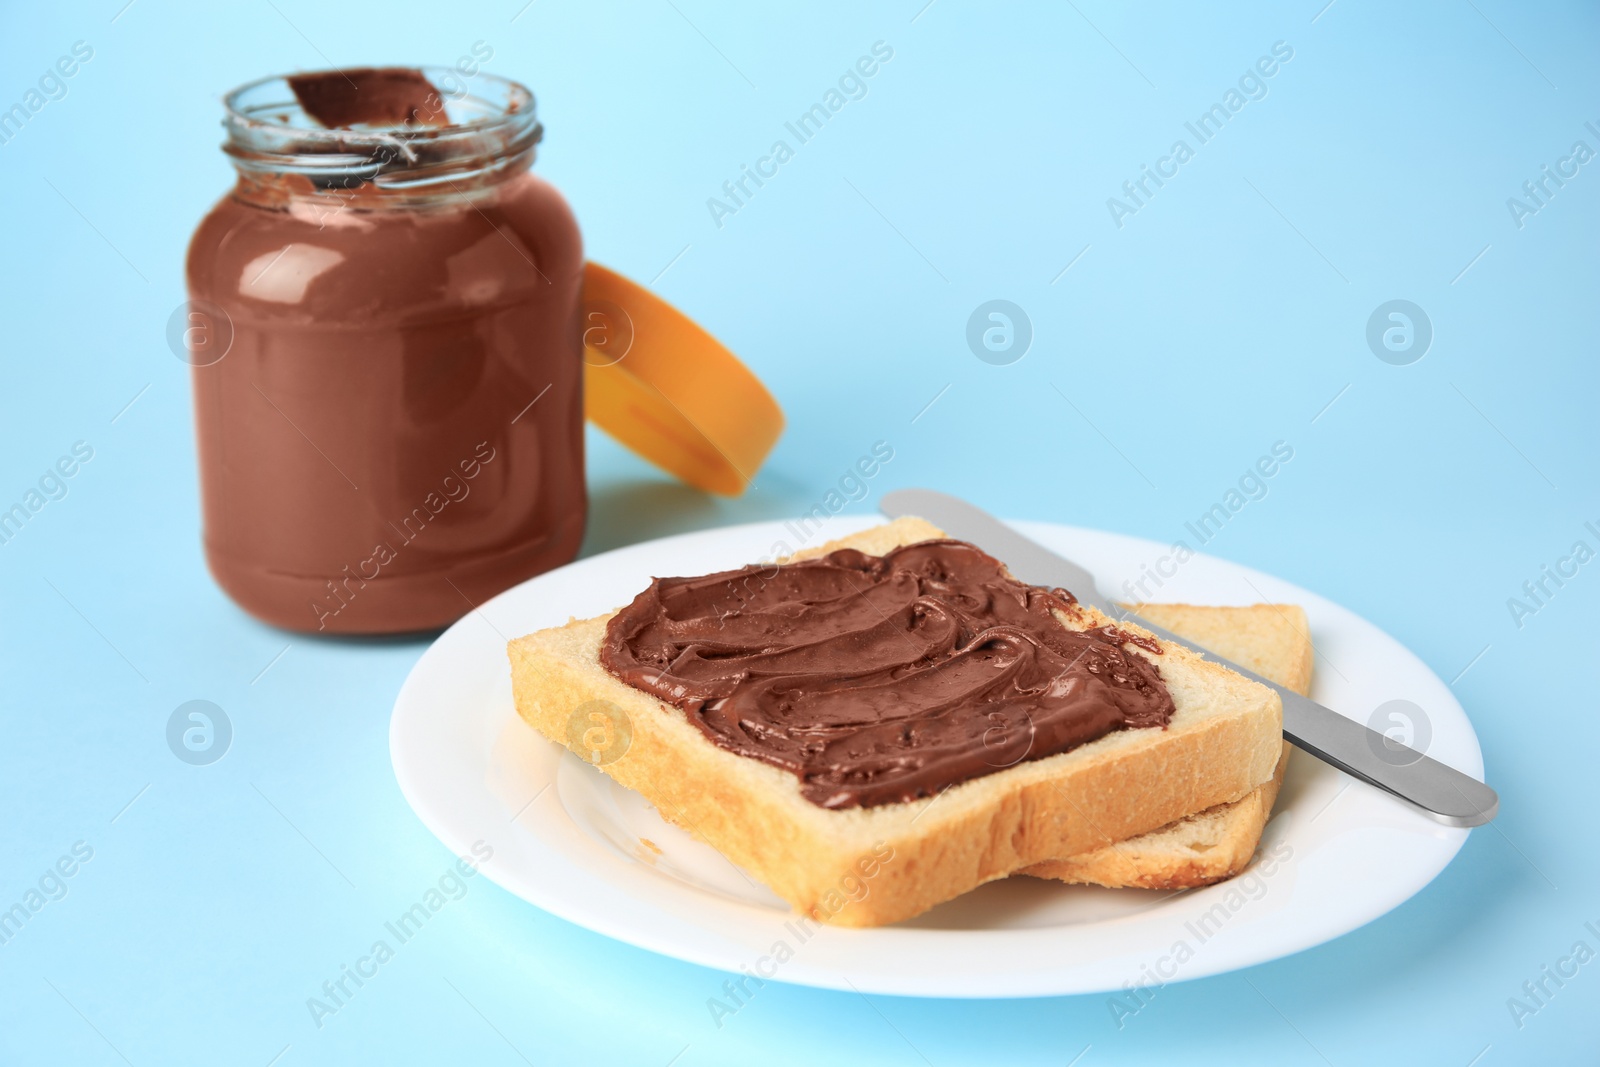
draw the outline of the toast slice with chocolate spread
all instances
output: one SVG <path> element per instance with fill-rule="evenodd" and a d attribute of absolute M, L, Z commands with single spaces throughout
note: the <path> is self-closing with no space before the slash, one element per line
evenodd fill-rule
<path fill-rule="evenodd" d="M 825 806 L 795 771 L 718 745 L 687 710 L 621 680 L 601 663 L 613 613 L 537 632 L 508 643 L 518 715 L 545 737 L 572 750 L 651 802 L 665 818 L 710 844 L 802 913 L 839 926 L 874 926 L 906 919 L 984 884 L 1049 860 L 1082 855 L 1159 829 L 1194 813 L 1243 799 L 1272 780 L 1282 755 L 1281 704 L 1275 692 L 1139 629 L 1117 623 L 1087 607 L 1068 603 L 1048 613 L 1076 642 L 1092 639 L 1102 675 L 1109 656 L 1139 657 L 1143 664 L 1122 661 L 1116 683 L 1153 665 L 1171 705 L 1166 725 L 1115 728 L 1095 739 L 1040 758 L 1025 758 L 907 800 Z M 793 563 L 849 548 L 873 558 L 944 537 L 923 520 L 905 518 L 790 557 Z M 1108 686 L 1111 681 L 1078 673 L 1073 686 Z"/>
<path fill-rule="evenodd" d="M 1159 830 L 1077 856 L 1053 860 L 1026 868 L 1020 873 L 1074 883 L 1157 889 L 1189 888 L 1214 883 L 1239 873 L 1251 860 L 1277 797 L 1289 755 L 1287 742 L 1273 778 L 1240 800 L 1195 813 Z M 1296 692 L 1309 694 L 1314 656 L 1305 612 L 1296 605 L 1260 604 L 1247 607 L 1206 607 L 1177 604 L 1143 604 L 1134 607 L 1142 617 Z"/>

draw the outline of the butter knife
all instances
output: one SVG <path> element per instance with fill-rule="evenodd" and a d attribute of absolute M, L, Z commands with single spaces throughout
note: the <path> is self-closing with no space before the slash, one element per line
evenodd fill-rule
<path fill-rule="evenodd" d="M 1220 657 L 1102 598 L 1093 576 L 1087 570 L 1027 538 L 979 508 L 957 497 L 927 489 L 902 489 L 883 495 L 879 510 L 892 518 L 915 516 L 928 520 L 955 538 L 971 542 L 1003 562 L 1017 579 L 1032 584 L 1068 589 L 1080 601 L 1113 618 L 1131 621 L 1164 641 L 1174 642 L 1276 691 L 1282 699 L 1284 738 L 1299 748 L 1357 778 L 1413 804 L 1435 820 L 1451 826 L 1470 827 L 1486 824 L 1498 813 L 1498 794 L 1485 784 L 1334 711 Z"/>

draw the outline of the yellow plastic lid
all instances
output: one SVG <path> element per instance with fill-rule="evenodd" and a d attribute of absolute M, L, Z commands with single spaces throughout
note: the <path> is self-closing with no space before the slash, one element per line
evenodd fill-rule
<path fill-rule="evenodd" d="M 627 448 L 691 485 L 720 495 L 739 496 L 748 486 L 784 428 L 783 413 L 769 391 L 739 359 L 696 323 L 647 289 L 598 264 L 587 262 L 583 308 L 586 416 Z"/>

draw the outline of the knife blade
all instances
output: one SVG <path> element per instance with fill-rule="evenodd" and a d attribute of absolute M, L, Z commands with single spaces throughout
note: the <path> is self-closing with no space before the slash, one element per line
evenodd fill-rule
<path fill-rule="evenodd" d="M 1437 821 L 1460 828 L 1487 824 L 1498 813 L 1498 795 L 1487 785 L 1293 691 L 1272 682 L 1139 617 L 1102 596 L 1091 572 L 1019 533 L 981 509 L 955 496 L 927 489 L 899 489 L 882 496 L 879 510 L 892 518 L 918 516 L 936 525 L 955 538 L 971 542 L 1006 564 L 1013 576 L 1027 583 L 1068 589 L 1081 602 L 1115 619 L 1131 621 L 1163 640 L 1180 645 L 1276 691 L 1282 700 L 1284 738 L 1314 756 L 1355 777 L 1412 804 Z"/>

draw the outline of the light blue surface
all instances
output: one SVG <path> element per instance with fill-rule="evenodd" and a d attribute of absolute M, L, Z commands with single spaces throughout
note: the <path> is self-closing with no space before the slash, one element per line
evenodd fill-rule
<path fill-rule="evenodd" d="M 1099 1 L 1006 15 L 960 0 L 767 12 L 702 2 L 393 5 L 387 14 L 295 0 L 214 5 L 108 0 L 79 8 L 14 4 L 0 19 L 0 109 L 81 39 L 94 55 L 0 152 L 5 376 L 0 398 L 0 506 L 10 507 L 78 440 L 94 455 L 1 551 L 0 908 L 19 900 L 78 841 L 94 853 L 0 950 L 0 1061 L 7 1064 L 726 1063 L 1594 1063 L 1600 1046 L 1600 961 L 1587 964 L 1518 1028 L 1506 1002 L 1583 940 L 1600 950 L 1600 864 L 1594 844 L 1599 563 L 1589 563 L 1519 629 L 1506 602 L 1600 523 L 1595 422 L 1600 161 L 1590 162 L 1519 229 L 1506 202 L 1580 140 L 1600 151 L 1599 17 L 1591 5 L 1332 3 L 1125 10 Z M 164 342 L 189 232 L 232 177 L 218 146 L 221 92 L 254 77 L 332 63 L 451 62 L 479 40 L 494 48 L 488 68 L 531 85 L 549 134 L 537 165 L 575 204 L 591 256 L 649 283 L 724 339 L 770 383 L 792 420 L 753 492 L 735 502 L 705 499 L 591 435 L 592 551 L 668 532 L 804 512 L 878 439 L 896 452 L 873 486 L 938 485 L 1006 514 L 1174 539 L 1278 439 L 1296 456 L 1207 548 L 1339 600 L 1402 639 L 1452 685 L 1477 728 L 1503 812 L 1432 885 L 1386 918 L 1323 947 L 1245 972 L 1172 986 L 1119 1031 L 1103 995 L 1001 1003 L 869 998 L 771 984 L 719 1031 L 706 1011 L 724 976 L 614 943 L 553 918 L 478 878 L 319 1030 L 306 1005 L 453 861 L 403 803 L 388 764 L 391 700 L 425 642 L 312 640 L 257 625 L 219 593 L 200 559 L 188 372 Z M 719 230 L 705 204 L 879 40 L 894 59 Z M 1119 230 L 1105 204 L 1205 111 L 1279 40 L 1294 57 Z M 1035 333 L 1026 358 L 1002 367 L 975 359 L 964 338 L 970 312 L 997 297 L 1024 307 Z M 220 763 L 190 767 L 167 749 L 167 717 L 192 698 L 223 706 L 235 735 Z M 1388 299 L 1414 300 L 1435 327 L 1425 359 L 1394 367 L 1367 348 L 1367 317 Z"/>

